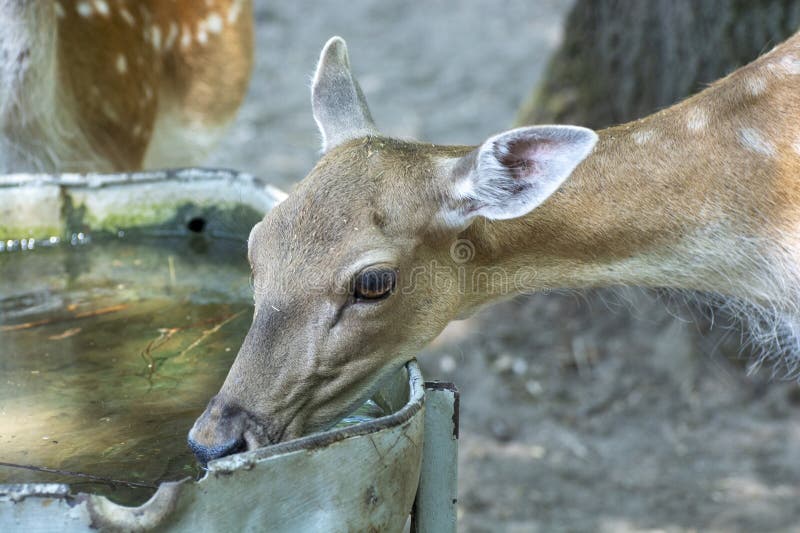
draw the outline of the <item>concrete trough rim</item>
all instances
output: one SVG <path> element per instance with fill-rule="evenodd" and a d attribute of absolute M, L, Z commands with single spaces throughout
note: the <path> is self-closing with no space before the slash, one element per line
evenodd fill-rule
<path fill-rule="evenodd" d="M 178 168 L 127 173 L 64 173 L 58 174 L 30 173 L 0 174 L 0 193 L 11 198 L 13 202 L 0 205 L 0 240 L 7 241 L 9 249 L 13 251 L 19 242 L 32 240 L 38 245 L 46 244 L 47 240 L 69 238 L 71 233 L 84 232 L 88 226 L 92 233 L 117 235 L 120 230 L 136 230 L 149 229 L 154 236 L 155 226 L 176 223 L 169 218 L 180 213 L 180 208 L 191 206 L 197 211 L 222 206 L 238 206 L 251 209 L 262 216 L 287 198 L 288 194 L 261 177 L 235 170 L 214 168 Z M 88 206 L 87 220 L 69 220 L 69 209 L 74 201 L 76 206 Z M 142 215 L 132 220 L 118 216 L 132 210 Z M 48 216 L 34 217 L 35 208 L 45 209 Z M 17 202 L 22 202 L 22 211 L 13 204 L 15 193 L 19 194 Z M 147 200 L 143 205 L 134 201 L 142 193 Z M 172 189 L 161 189 L 162 183 Z M 219 239 L 226 235 L 212 234 Z"/>
<path fill-rule="evenodd" d="M 185 167 L 160 170 L 153 170 L 124 173 L 62 173 L 58 174 L 36 173 L 16 173 L 0 175 L 0 188 L 52 185 L 74 188 L 100 188 L 119 185 L 152 183 L 172 180 L 175 181 L 192 182 L 226 179 L 263 187 L 278 203 L 287 197 L 287 193 L 256 176 L 248 173 L 224 168 L 209 168 Z"/>

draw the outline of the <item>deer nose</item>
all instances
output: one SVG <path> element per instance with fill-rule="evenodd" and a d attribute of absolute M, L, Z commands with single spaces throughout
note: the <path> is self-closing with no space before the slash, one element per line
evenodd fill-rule
<path fill-rule="evenodd" d="M 203 466 L 207 465 L 209 461 L 244 451 L 246 451 L 246 441 L 242 438 L 233 440 L 220 444 L 211 446 L 202 444 L 192 439 L 191 434 L 188 439 L 188 445 L 197 459 Z"/>
<path fill-rule="evenodd" d="M 223 400 L 220 396 L 215 396 L 209 403 L 203 414 L 197 419 L 188 436 L 188 445 L 200 463 L 205 466 L 209 461 L 246 450 L 247 446 L 244 436 L 248 418 L 247 413 L 240 408 Z"/>

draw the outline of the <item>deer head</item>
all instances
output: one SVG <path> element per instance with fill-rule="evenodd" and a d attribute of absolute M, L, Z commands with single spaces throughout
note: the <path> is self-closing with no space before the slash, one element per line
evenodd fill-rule
<path fill-rule="evenodd" d="M 547 200 L 590 152 L 598 136 L 586 128 L 558 126 L 519 128 L 491 137 L 478 147 L 449 147 L 389 139 L 379 134 L 351 68 L 344 40 L 334 37 L 324 46 L 312 85 L 312 107 L 323 141 L 323 157 L 292 194 L 252 229 L 247 247 L 255 286 L 255 311 L 251 327 L 223 385 L 190 432 L 189 443 L 201 461 L 326 429 L 366 400 L 379 386 L 440 332 L 449 321 L 487 299 L 487 283 L 499 294 L 509 287 L 486 280 L 465 288 L 462 275 L 492 260 L 493 252 L 458 241 L 472 225 L 523 216 Z"/>

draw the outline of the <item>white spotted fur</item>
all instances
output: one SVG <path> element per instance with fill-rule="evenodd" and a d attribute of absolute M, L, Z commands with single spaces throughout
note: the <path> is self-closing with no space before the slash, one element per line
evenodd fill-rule
<path fill-rule="evenodd" d="M 698 107 L 692 107 L 687 114 L 687 128 L 693 132 L 700 132 L 706 128 L 708 121 L 708 117 L 706 111 Z"/>
<path fill-rule="evenodd" d="M 759 96 L 765 93 L 767 89 L 767 81 L 765 77 L 761 75 L 752 75 L 746 79 L 745 83 L 749 92 L 753 96 Z"/>
<path fill-rule="evenodd" d="M 776 151 L 774 144 L 763 135 L 758 129 L 750 127 L 744 127 L 739 130 L 738 137 L 741 144 L 750 151 L 758 153 L 765 156 L 772 157 L 775 155 Z"/>
<path fill-rule="evenodd" d="M 632 136 L 633 139 L 636 144 L 641 146 L 649 142 L 654 138 L 655 134 L 652 130 L 638 130 L 633 133 Z"/>

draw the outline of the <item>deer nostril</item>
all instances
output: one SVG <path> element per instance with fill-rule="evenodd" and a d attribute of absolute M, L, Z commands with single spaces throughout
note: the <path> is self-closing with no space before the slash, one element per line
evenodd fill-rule
<path fill-rule="evenodd" d="M 190 437 L 188 439 L 188 445 L 201 465 L 206 466 L 209 461 L 237 453 L 247 450 L 246 442 L 241 438 L 235 439 L 219 445 L 207 446 L 198 443 Z"/>

